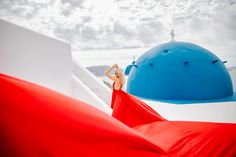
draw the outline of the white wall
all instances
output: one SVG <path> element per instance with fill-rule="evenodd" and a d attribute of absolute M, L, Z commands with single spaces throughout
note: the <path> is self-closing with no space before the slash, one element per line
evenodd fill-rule
<path fill-rule="evenodd" d="M 100 98 L 101 98 L 109 107 L 111 103 L 111 99 L 112 93 L 111 89 L 106 86 L 102 81 L 93 74 L 83 67 L 76 61 L 74 59 L 73 64 L 73 72 L 76 77 L 80 80 L 92 91 Z"/>
<path fill-rule="evenodd" d="M 10 23 L 0 20 L 0 72 L 5 74 L 21 78 L 50 88 L 61 92 L 66 94 L 70 94 L 70 86 L 72 71 L 72 65 L 71 52 L 70 45 L 63 42 L 43 35 Z"/>

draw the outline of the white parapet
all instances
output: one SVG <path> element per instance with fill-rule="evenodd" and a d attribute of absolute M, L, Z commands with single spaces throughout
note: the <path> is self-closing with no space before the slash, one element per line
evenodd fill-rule
<path fill-rule="evenodd" d="M 196 121 L 215 122 L 232 123 L 236 123 L 236 107 L 235 102 L 225 102 L 209 103 L 189 104 L 174 104 L 159 102 L 146 100 L 142 100 L 146 103 L 160 114 L 160 115 L 169 120 L 184 121 Z"/>

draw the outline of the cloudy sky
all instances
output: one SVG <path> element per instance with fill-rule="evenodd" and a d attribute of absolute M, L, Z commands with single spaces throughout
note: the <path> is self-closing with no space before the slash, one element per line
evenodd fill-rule
<path fill-rule="evenodd" d="M 235 54 L 236 48 L 236 0 L 0 0 L 0 18 L 16 23 L 42 33 L 62 39 L 71 43 L 73 49 L 105 49 L 132 48 L 153 46 L 170 40 L 170 33 L 171 29 L 175 29 L 176 41 L 187 41 L 196 43 L 213 51 L 221 51 L 227 53 Z"/>

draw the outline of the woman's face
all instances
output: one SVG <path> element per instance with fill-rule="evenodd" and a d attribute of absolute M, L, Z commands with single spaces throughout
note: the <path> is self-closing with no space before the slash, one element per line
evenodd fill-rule
<path fill-rule="evenodd" d="M 115 73 L 115 77 L 119 78 L 120 76 L 119 70 L 116 70 Z"/>

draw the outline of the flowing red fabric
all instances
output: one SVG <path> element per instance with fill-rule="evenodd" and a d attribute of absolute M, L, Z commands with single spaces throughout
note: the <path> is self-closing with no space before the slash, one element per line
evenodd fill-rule
<path fill-rule="evenodd" d="M 50 156 L 57 157 L 119 157 L 124 156 L 137 157 L 159 157 L 166 156 L 166 154 L 161 148 L 145 139 L 142 135 L 108 115 L 89 105 L 40 86 L 0 74 L 0 146 L 0 157 L 46 157 Z"/>
<path fill-rule="evenodd" d="M 130 94 L 127 93 L 120 89 L 118 90 L 117 91 L 114 87 L 115 83 L 113 83 L 113 89 L 111 106 L 113 109 L 113 111 L 112 116 L 116 118 L 125 124 L 131 127 L 156 121 L 161 121 L 165 120 L 164 118 L 160 116 L 157 112 L 150 107 L 139 99 Z"/>
<path fill-rule="evenodd" d="M 115 95 L 113 108 L 114 108 L 113 116 L 123 122 L 123 123 L 91 106 L 83 102 L 71 98 L 40 86 L 7 76 L 0 74 L 0 150 L 0 157 L 31 157 L 44 156 L 67 157 L 95 157 L 116 157 L 120 156 L 151 157 L 165 156 L 182 157 L 236 157 L 236 124 L 200 122 L 167 121 L 159 115 L 144 103 L 133 96 L 125 93 L 124 91 L 118 91 Z M 125 104 L 124 98 L 129 102 Z M 138 119 L 143 116 L 147 118 L 142 119 Z M 147 121 L 149 115 L 151 120 Z M 133 126 L 132 128 L 127 126 Z"/>
<path fill-rule="evenodd" d="M 134 129 L 142 134 L 155 144 L 160 146 L 166 151 L 173 157 L 236 157 L 236 124 L 219 123 L 201 122 L 195 122 L 173 121 L 163 121 L 161 122 L 155 122 L 148 124 L 140 126 L 135 127 Z"/>

